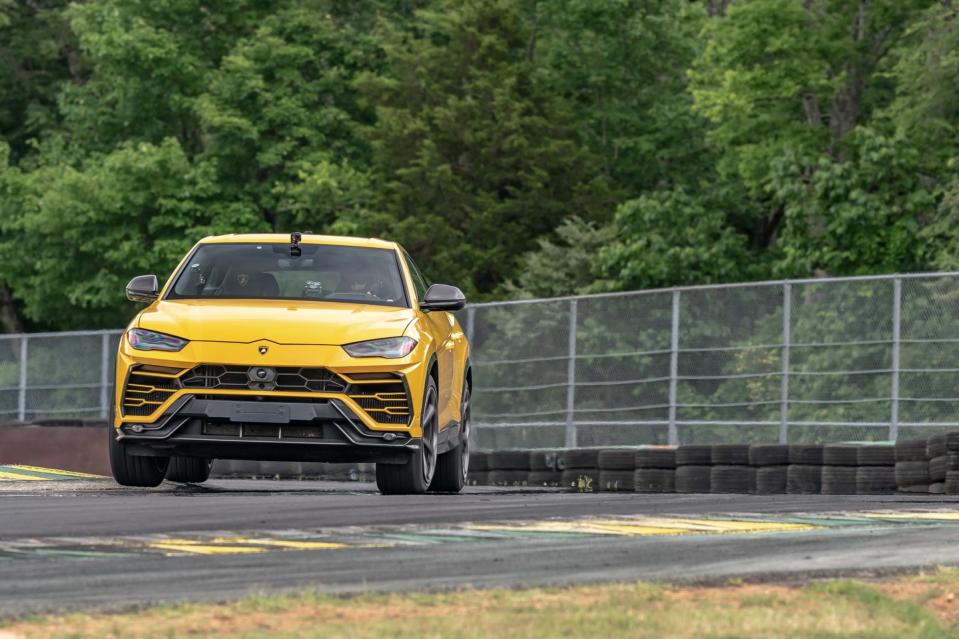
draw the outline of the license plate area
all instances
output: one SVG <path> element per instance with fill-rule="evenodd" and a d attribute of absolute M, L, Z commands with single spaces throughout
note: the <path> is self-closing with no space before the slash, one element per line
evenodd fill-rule
<path fill-rule="evenodd" d="M 234 402 L 211 402 L 207 414 L 209 418 L 226 420 L 236 423 L 272 424 L 286 424 L 290 422 L 290 409 L 288 405 L 263 402 L 252 402 L 236 401 Z"/>

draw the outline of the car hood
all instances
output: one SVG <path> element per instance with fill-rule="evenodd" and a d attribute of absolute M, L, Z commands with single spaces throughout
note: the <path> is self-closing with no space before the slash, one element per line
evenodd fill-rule
<path fill-rule="evenodd" d="M 338 345 L 379 338 L 401 336 L 415 314 L 408 308 L 349 303 L 258 300 L 165 300 L 154 304 L 141 314 L 137 325 L 141 328 L 162 332 L 193 341 L 203 341 L 249 343 L 260 340 L 267 340 L 280 344 Z"/>

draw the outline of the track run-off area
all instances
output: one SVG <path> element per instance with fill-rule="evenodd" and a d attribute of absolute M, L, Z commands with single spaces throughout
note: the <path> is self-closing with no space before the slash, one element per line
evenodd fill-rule
<path fill-rule="evenodd" d="M 959 563 L 959 498 L 946 496 L 698 495 L 615 493 L 579 494 L 550 489 L 469 488 L 461 495 L 380 496 L 371 484 L 308 481 L 214 480 L 198 487 L 167 484 L 152 490 L 122 489 L 106 478 L 33 467 L 0 466 L 0 618 L 77 609 L 119 609 L 159 602 L 231 600 L 251 593 L 312 589 L 331 594 L 633 581 L 716 583 L 731 579 L 796 581 L 823 576 L 874 576 Z"/>

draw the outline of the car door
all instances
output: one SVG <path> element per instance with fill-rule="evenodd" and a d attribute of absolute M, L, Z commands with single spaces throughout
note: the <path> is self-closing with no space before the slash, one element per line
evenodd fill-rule
<path fill-rule="evenodd" d="M 451 399 L 453 395 L 454 365 L 454 359 L 456 343 L 452 336 L 452 329 L 454 325 L 454 319 L 451 313 L 440 311 L 432 311 L 424 314 L 435 341 L 438 370 L 439 386 L 438 391 L 440 427 L 444 428 L 449 422 L 458 419 L 457 412 Z M 407 253 L 403 252 L 416 292 L 417 302 L 424 299 L 429 283 Z"/>

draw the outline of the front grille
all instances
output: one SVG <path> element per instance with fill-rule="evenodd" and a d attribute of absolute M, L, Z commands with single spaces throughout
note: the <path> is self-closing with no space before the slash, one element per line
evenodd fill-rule
<path fill-rule="evenodd" d="M 346 394 L 352 399 L 378 423 L 387 424 L 408 424 L 412 413 L 409 396 L 402 376 L 394 373 L 384 373 L 380 374 L 354 374 Z"/>
<path fill-rule="evenodd" d="M 132 370 L 128 377 L 122 400 L 122 412 L 124 416 L 146 416 L 151 414 L 173 394 L 179 387 L 178 380 L 169 373 L 161 373 L 140 367 Z"/>
<path fill-rule="evenodd" d="M 275 369 L 275 379 L 268 387 L 255 382 L 251 383 L 248 373 L 251 367 L 218 365 L 199 365 L 180 378 L 184 388 L 208 389 L 263 390 L 298 392 L 344 392 L 347 386 L 346 382 L 327 369 L 314 367 L 280 367 Z"/>

